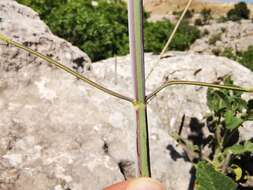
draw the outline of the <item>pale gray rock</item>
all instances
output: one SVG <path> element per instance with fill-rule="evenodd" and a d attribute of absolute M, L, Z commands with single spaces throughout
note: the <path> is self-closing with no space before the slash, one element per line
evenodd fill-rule
<path fill-rule="evenodd" d="M 2 43 L 0 54 L 0 130 L 0 190 L 31 190 L 35 189 L 44 190 L 98 190 L 112 183 L 135 175 L 135 133 L 134 110 L 131 104 L 105 94 L 87 85 L 67 74 L 37 59 L 29 62 L 23 52 Z M 184 156 L 172 152 L 183 152 L 181 148 L 176 146 L 176 142 L 169 135 L 172 131 L 177 131 L 183 116 L 185 114 L 184 132 L 189 131 L 189 123 L 198 122 L 203 122 L 203 117 L 208 111 L 206 104 L 206 88 L 183 86 L 173 86 L 161 92 L 148 106 L 152 171 L 153 177 L 159 180 L 166 185 L 168 189 L 186 190 L 189 186 L 191 165 Z M 86 66 L 90 66 L 88 57 L 77 48 L 63 40 L 54 36 L 31 9 L 19 5 L 14 1 L 0 0 L 0 14 L 3 19 L 0 25 L 0 31 L 20 42 L 28 41 L 33 43 L 38 42 L 38 36 L 48 39 L 55 49 L 50 49 L 47 43 L 29 46 L 45 54 L 53 53 L 54 57 L 68 65 L 75 66 L 71 58 L 65 62 L 66 54 L 70 53 L 75 56 L 84 58 L 83 67 L 83 74 L 107 87 L 132 97 L 131 69 L 129 56 L 117 57 L 117 84 L 115 84 L 115 58 L 113 58 L 92 64 L 91 70 L 85 70 Z M 231 74 L 237 85 L 252 86 L 253 77 L 250 71 L 237 63 L 224 58 L 199 54 L 171 52 L 169 56 L 159 61 L 157 55 L 145 54 L 147 74 L 152 67 L 156 66 L 147 83 L 147 92 L 149 93 L 167 79 L 195 80 L 213 82 L 224 75 Z M 9 10 L 12 14 L 8 16 L 4 14 Z M 35 32 L 37 37 L 32 37 L 31 31 Z M 65 50 L 60 44 L 65 44 Z M 59 53 L 59 48 L 65 52 Z M 15 23 L 20 20 L 20 24 Z"/>
<path fill-rule="evenodd" d="M 217 82 L 219 78 L 221 78 L 227 75 L 231 75 L 236 84 L 248 87 L 252 85 L 251 79 L 253 79 L 252 72 L 238 63 L 222 57 L 217 57 L 213 55 L 202 55 L 194 53 L 178 52 L 169 52 L 166 59 L 159 60 L 156 55 L 146 54 L 146 73 L 150 72 L 151 68 L 154 68 L 152 73 L 147 80 L 147 95 L 155 89 L 161 84 L 167 80 L 187 80 L 207 82 Z M 200 120 L 209 112 L 206 103 L 206 93 L 207 89 L 203 87 L 189 86 L 182 86 L 171 86 L 159 93 L 150 104 L 150 106 L 155 113 L 159 113 L 159 120 L 166 129 L 173 130 L 174 124 L 181 121 L 182 116 L 185 115 L 190 118 L 195 117 Z M 99 81 L 107 86 L 107 82 L 113 83 L 114 69 L 115 59 L 113 58 L 93 64 L 93 68 L 92 70 L 100 79 Z M 125 72 L 125 77 L 118 76 L 118 85 L 112 89 L 118 90 L 119 86 L 124 85 L 124 88 L 127 88 L 131 92 L 131 85 L 129 87 L 125 86 L 125 80 L 128 80 L 130 84 L 131 84 L 131 71 L 129 64 L 123 64 L 130 62 L 130 58 L 128 57 L 118 58 L 117 61 L 118 65 L 122 65 L 118 70 L 118 72 Z M 250 94 L 244 94 L 245 98 L 249 98 Z"/>
<path fill-rule="evenodd" d="M 204 53 L 212 54 L 213 52 L 218 50 L 221 52 L 223 52 L 225 48 L 228 48 L 235 52 L 241 51 L 245 51 L 249 48 L 248 47 L 253 45 L 253 25 L 251 20 L 242 20 L 239 22 L 234 22 L 230 21 L 222 23 L 218 23 L 214 21 L 213 21 L 208 25 L 199 28 L 203 32 L 208 30 L 209 34 L 195 41 L 191 46 L 190 51 Z M 219 40 L 214 44 L 209 44 L 209 40 L 213 35 L 217 35 L 218 34 L 222 35 L 220 40 Z"/>
<path fill-rule="evenodd" d="M 25 6 L 17 4 L 15 1 L 5 0 L 0 0 L 0 32 L 17 41 L 35 50 L 40 52 L 61 62 L 81 72 L 88 66 L 90 61 L 89 57 L 78 48 L 73 46 L 68 42 L 57 37 L 52 34 L 47 26 L 39 18 L 38 14 L 31 9 Z M 43 61 L 37 59 L 33 57 L 29 54 L 15 48 L 8 47 L 7 49 L 5 44 L 1 43 L 1 54 L 9 57 L 6 63 L 0 65 L 1 68 L 7 71 L 14 70 L 18 70 L 22 68 L 26 64 L 35 63 L 39 64 Z M 4 50 L 9 49 L 6 51 Z"/>

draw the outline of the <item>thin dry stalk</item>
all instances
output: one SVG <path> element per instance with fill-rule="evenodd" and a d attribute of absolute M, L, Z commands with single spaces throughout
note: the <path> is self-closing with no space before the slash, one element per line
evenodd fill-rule
<path fill-rule="evenodd" d="M 159 62 L 163 57 L 168 48 L 172 41 L 181 23 L 182 22 L 185 15 L 190 6 L 193 1 L 194 0 L 189 0 L 185 8 L 176 24 L 170 36 L 169 37 L 169 38 L 160 54 L 158 59 L 155 64 L 151 69 L 149 73 L 147 74 L 146 79 L 147 80 L 150 76 L 159 63 Z"/>

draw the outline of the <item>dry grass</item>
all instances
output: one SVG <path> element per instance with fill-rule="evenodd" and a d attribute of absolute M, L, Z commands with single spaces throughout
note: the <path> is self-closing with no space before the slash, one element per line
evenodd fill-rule
<path fill-rule="evenodd" d="M 188 0 L 144 0 L 145 7 L 147 11 L 151 12 L 151 14 L 156 15 L 164 15 L 168 13 L 168 12 L 175 11 L 183 10 L 186 5 L 187 1 Z M 193 9 L 198 12 L 202 10 L 204 8 L 208 8 L 212 9 L 213 14 L 220 16 L 225 14 L 225 13 L 233 7 L 233 4 L 231 3 L 212 3 L 206 2 L 199 0 L 194 0 L 192 4 L 190 9 Z M 253 13 L 253 5 L 249 5 L 249 7 Z"/>

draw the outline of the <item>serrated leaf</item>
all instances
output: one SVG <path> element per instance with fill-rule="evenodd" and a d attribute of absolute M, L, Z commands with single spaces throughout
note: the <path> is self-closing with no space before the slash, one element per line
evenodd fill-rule
<path fill-rule="evenodd" d="M 232 112 L 231 111 L 227 111 L 225 114 L 225 127 L 230 130 L 232 130 L 239 127 L 243 122 L 243 120 L 241 118 L 234 116 Z"/>
<path fill-rule="evenodd" d="M 199 162 L 196 167 L 196 190 L 236 190 L 237 186 L 237 184 L 230 178 L 217 171 L 210 165 L 204 162 Z"/>
<path fill-rule="evenodd" d="M 253 152 L 253 143 L 248 141 L 246 141 L 243 145 L 239 144 L 234 145 L 225 149 L 225 152 L 228 152 L 236 155 L 240 155 L 245 153 L 248 152 Z"/>

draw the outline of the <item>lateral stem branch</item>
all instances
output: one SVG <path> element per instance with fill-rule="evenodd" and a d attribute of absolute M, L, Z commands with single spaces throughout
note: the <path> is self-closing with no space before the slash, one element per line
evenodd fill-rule
<path fill-rule="evenodd" d="M 107 94 L 132 103 L 134 102 L 134 99 L 131 98 L 114 91 L 107 88 L 87 78 L 79 73 L 64 65 L 48 57 L 25 46 L 8 38 L 8 37 L 0 33 L 0 40 L 6 42 L 4 43 L 10 44 L 20 49 L 22 49 L 27 52 L 31 53 L 31 54 L 44 60 L 50 64 L 55 66 L 60 69 L 65 71 L 73 76 L 94 87 L 95 88 L 100 90 Z"/>
<path fill-rule="evenodd" d="M 251 93 L 253 92 L 253 88 L 248 88 L 233 86 L 223 85 L 210 83 L 194 81 L 186 81 L 180 80 L 176 80 L 174 81 L 170 81 L 166 82 L 159 87 L 151 93 L 150 94 L 146 96 L 146 102 L 148 102 L 160 92 L 167 87 L 174 85 L 184 85 L 199 86 L 213 88 L 224 89 L 236 91 L 240 91 L 244 92 Z"/>

